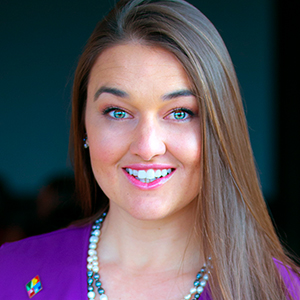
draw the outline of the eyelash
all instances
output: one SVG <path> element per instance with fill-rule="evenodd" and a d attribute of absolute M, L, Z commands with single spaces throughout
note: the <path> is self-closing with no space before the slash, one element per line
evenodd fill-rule
<path fill-rule="evenodd" d="M 182 112 L 186 114 L 188 114 L 188 116 L 182 119 L 176 119 L 175 117 L 171 119 L 173 119 L 177 121 L 185 121 L 195 116 L 195 114 L 190 110 L 186 108 L 182 107 L 177 107 L 179 108 L 174 108 L 167 116 L 167 117 L 173 114 Z M 109 114 L 112 112 L 114 112 L 118 111 L 118 112 L 126 114 L 130 116 L 131 115 L 119 107 L 115 107 L 111 106 L 104 109 L 102 112 L 103 115 L 109 115 L 109 116 L 114 119 L 117 120 L 125 119 L 125 117 L 117 118 L 116 116 L 110 115 Z"/>
<path fill-rule="evenodd" d="M 110 114 L 112 112 L 116 112 L 116 111 L 130 115 L 130 114 L 125 111 L 122 109 L 118 107 L 113 107 L 113 106 L 105 108 L 102 112 L 103 115 L 109 115 L 112 118 L 116 120 L 120 120 L 125 118 L 118 118 L 114 116 L 108 114 Z"/>
<path fill-rule="evenodd" d="M 174 109 L 167 115 L 170 116 L 172 114 L 183 112 L 183 113 L 188 114 L 187 118 L 181 119 L 176 119 L 174 116 L 174 120 L 181 121 L 185 121 L 195 116 L 195 114 L 189 109 L 183 107 L 179 107 Z"/>

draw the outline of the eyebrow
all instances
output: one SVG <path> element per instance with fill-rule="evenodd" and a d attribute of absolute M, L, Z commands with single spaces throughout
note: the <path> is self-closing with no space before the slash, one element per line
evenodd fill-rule
<path fill-rule="evenodd" d="M 114 95 L 118 97 L 124 98 L 128 98 L 130 96 L 127 93 L 116 88 L 108 87 L 104 86 L 100 88 L 99 88 L 95 94 L 94 97 L 94 101 L 96 101 L 101 94 L 104 93 L 108 93 Z"/>
<path fill-rule="evenodd" d="M 172 92 L 167 94 L 162 97 L 163 100 L 169 100 L 180 97 L 193 96 L 194 96 L 194 93 L 191 91 L 187 89 L 182 89 L 184 90 L 180 90 Z"/>
<path fill-rule="evenodd" d="M 100 88 L 99 88 L 95 94 L 94 97 L 94 101 L 96 101 L 100 95 L 104 93 L 108 93 L 114 95 L 118 97 L 125 98 L 129 98 L 129 95 L 125 92 L 116 88 L 108 87 L 104 86 Z M 162 97 L 162 100 L 169 100 L 181 97 L 192 96 L 194 96 L 194 93 L 191 91 L 187 89 L 184 89 L 176 91 L 163 95 Z"/>

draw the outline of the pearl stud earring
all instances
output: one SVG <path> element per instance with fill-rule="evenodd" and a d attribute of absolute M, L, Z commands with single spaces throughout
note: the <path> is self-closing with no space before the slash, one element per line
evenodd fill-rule
<path fill-rule="evenodd" d="M 84 144 L 83 145 L 86 150 L 89 146 L 88 140 L 86 135 L 84 139 L 83 138 Z"/>

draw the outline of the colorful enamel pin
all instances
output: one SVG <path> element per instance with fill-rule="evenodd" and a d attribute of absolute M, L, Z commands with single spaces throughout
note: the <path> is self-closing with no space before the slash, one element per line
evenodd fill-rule
<path fill-rule="evenodd" d="M 26 284 L 26 288 L 29 298 L 31 298 L 36 295 L 36 294 L 42 290 L 42 287 L 40 279 L 38 275 L 31 280 L 31 281 Z"/>

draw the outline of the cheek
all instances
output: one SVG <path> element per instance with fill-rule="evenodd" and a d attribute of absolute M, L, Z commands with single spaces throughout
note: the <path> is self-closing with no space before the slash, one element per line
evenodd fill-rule
<path fill-rule="evenodd" d="M 92 167 L 93 167 L 94 171 L 99 171 L 104 168 L 105 169 L 110 165 L 117 161 L 119 154 L 121 150 L 116 138 L 115 140 L 112 136 L 104 132 L 88 132 L 89 146 L 90 155 Z"/>
<path fill-rule="evenodd" d="M 173 141 L 173 150 L 169 149 L 175 154 L 173 155 L 178 157 L 176 158 L 181 161 L 185 167 L 190 167 L 199 168 L 200 164 L 201 154 L 201 149 L 202 145 L 201 140 L 199 128 L 194 130 L 191 128 L 190 130 L 186 130 L 178 135 L 177 135 L 175 144 Z"/>

